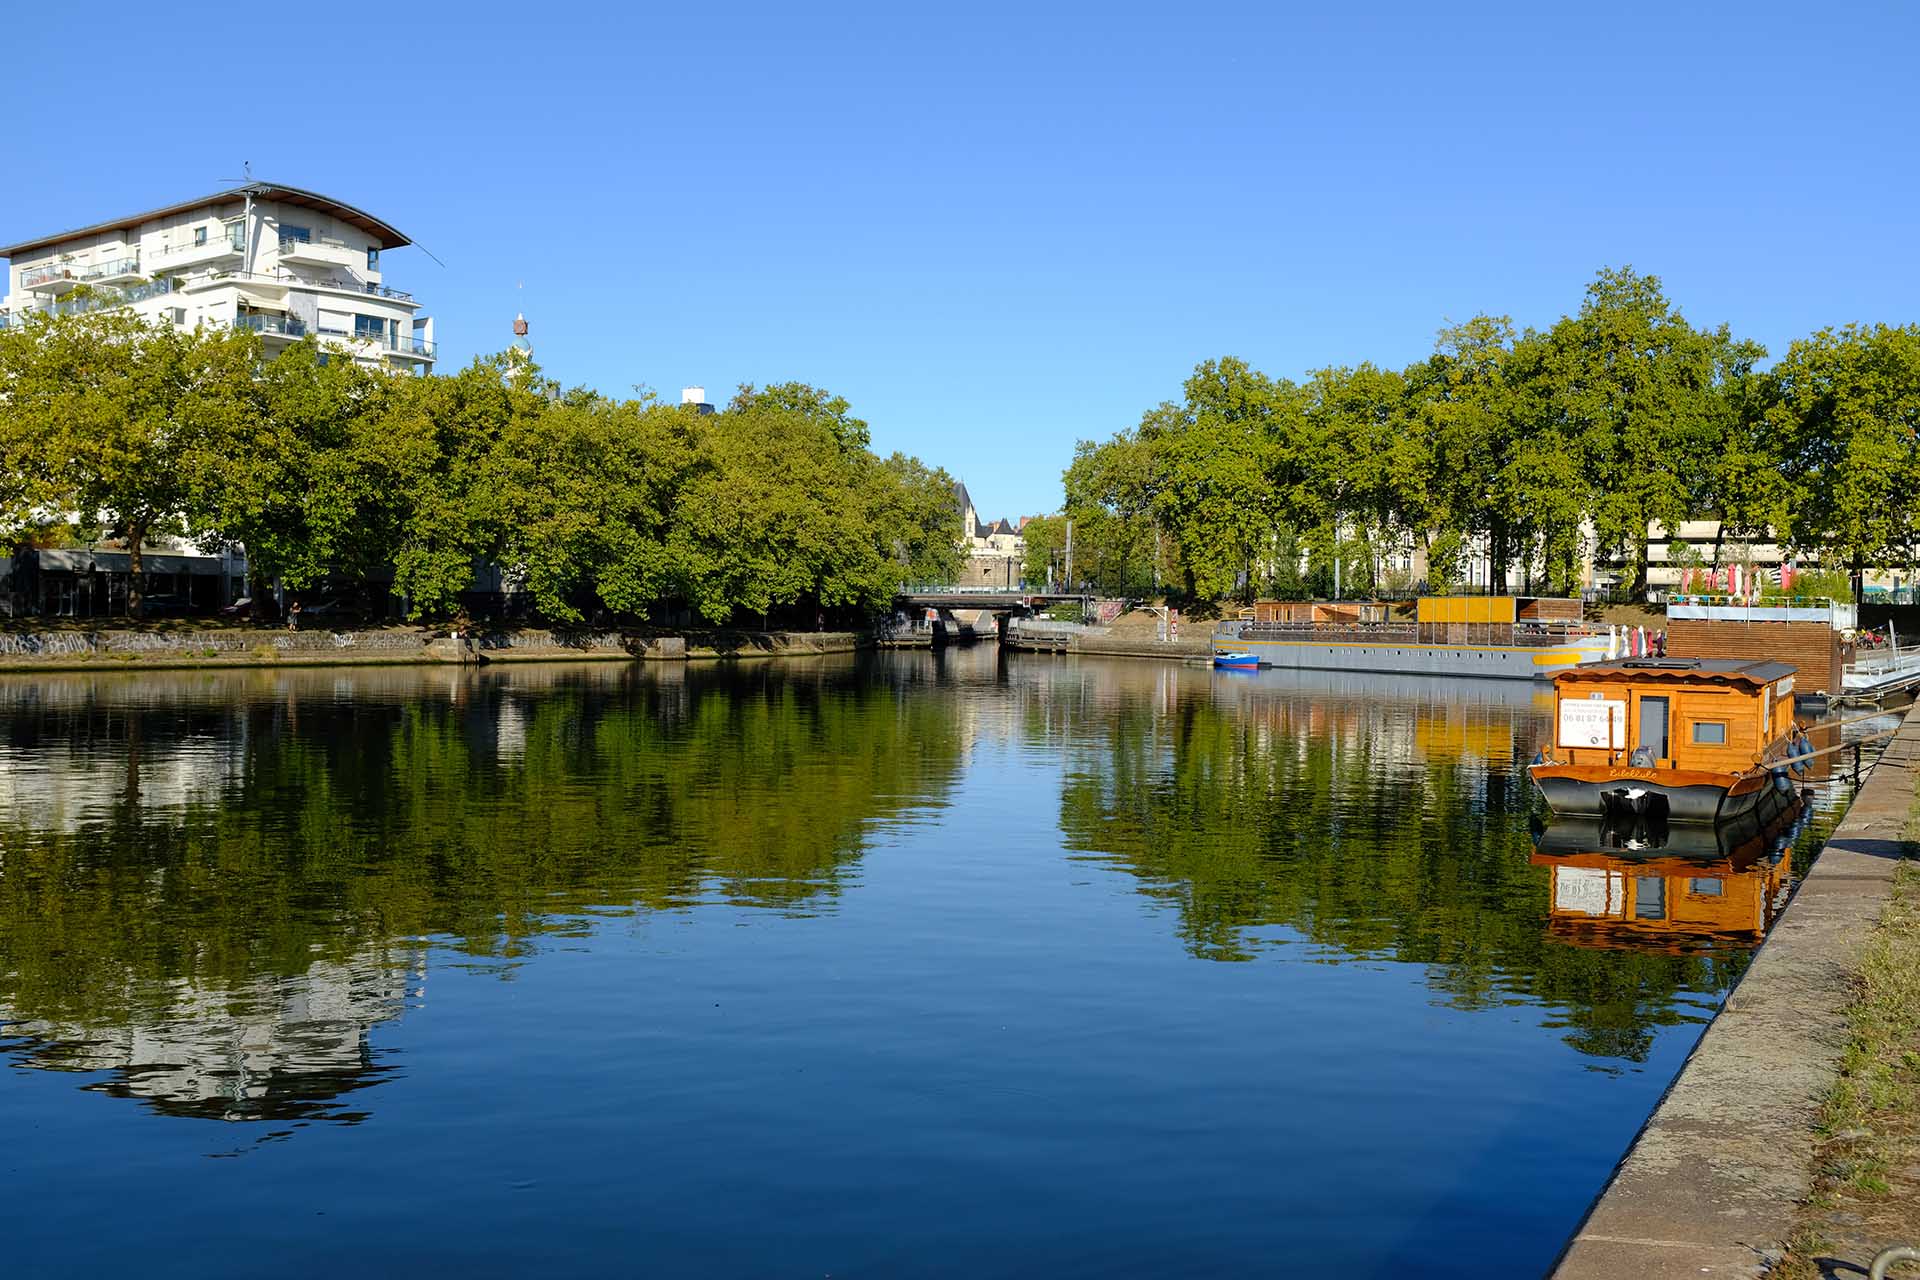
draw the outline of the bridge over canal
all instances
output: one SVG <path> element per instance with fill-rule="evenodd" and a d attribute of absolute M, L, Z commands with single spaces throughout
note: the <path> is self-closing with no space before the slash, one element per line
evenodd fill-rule
<path fill-rule="evenodd" d="M 1052 604 L 1078 602 L 1086 609 L 1096 597 L 1086 592 L 1015 590 L 950 586 L 928 586 L 905 589 L 896 596 L 896 605 L 910 617 L 930 624 L 934 643 L 942 644 L 964 632 L 954 615 L 956 611 L 973 611 L 994 615 L 996 632 L 1001 631 L 1008 617 L 1029 615 Z M 964 634 L 978 634 L 973 628 L 966 628 Z"/>

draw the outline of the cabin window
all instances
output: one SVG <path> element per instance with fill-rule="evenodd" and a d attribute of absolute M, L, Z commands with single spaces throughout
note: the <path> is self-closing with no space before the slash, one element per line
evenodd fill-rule
<path fill-rule="evenodd" d="M 1723 896 L 1724 890 L 1723 881 L 1717 878 L 1689 878 L 1689 893 L 1695 896 L 1718 897 Z"/>
<path fill-rule="evenodd" d="M 1636 918 L 1646 920 L 1658 920 L 1666 918 L 1665 899 L 1666 880 L 1660 876 L 1642 876 L 1635 879 L 1635 899 L 1634 914 Z"/>
<path fill-rule="evenodd" d="M 1726 722 L 1699 721 L 1692 724 L 1692 742 L 1696 745 L 1726 745 Z"/>
<path fill-rule="evenodd" d="M 1638 745 L 1649 751 L 1656 760 L 1668 759 L 1668 699 L 1664 697 L 1639 699 L 1639 730 Z"/>

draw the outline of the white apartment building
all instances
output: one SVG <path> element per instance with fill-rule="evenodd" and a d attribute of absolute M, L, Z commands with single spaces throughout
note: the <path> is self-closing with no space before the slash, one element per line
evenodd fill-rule
<path fill-rule="evenodd" d="M 33 311 L 64 313 L 127 305 L 144 316 L 182 326 L 239 326 L 259 333 L 270 355 L 309 334 L 362 363 L 413 373 L 427 373 L 436 357 L 431 318 L 420 315 L 414 297 L 383 282 L 383 254 L 411 243 L 401 232 L 365 211 L 317 193 L 260 181 L 205 197 L 1 247 L 0 256 L 9 260 L 6 297 L 0 303 L 0 327 L 17 324 Z"/>

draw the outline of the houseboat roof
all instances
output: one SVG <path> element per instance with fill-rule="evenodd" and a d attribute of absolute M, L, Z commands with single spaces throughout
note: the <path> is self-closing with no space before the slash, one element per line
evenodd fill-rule
<path fill-rule="evenodd" d="M 1555 674 L 1555 681 L 1601 677 L 1636 680 L 1701 679 L 1759 688 L 1795 674 L 1797 667 L 1783 662 L 1686 657 L 1682 658 L 1634 658 L 1582 664 Z"/>

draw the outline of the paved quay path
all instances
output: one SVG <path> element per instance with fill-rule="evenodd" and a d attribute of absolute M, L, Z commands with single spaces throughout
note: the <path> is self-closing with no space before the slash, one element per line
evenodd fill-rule
<path fill-rule="evenodd" d="M 1863 947 L 1890 893 L 1920 772 L 1920 710 L 1914 706 L 1767 939 L 1569 1244 L 1553 1274 L 1555 1279 L 1759 1277 L 1781 1254 L 1799 1202 L 1809 1193 L 1817 1108 L 1834 1080 L 1847 1031 L 1845 1013 Z"/>

